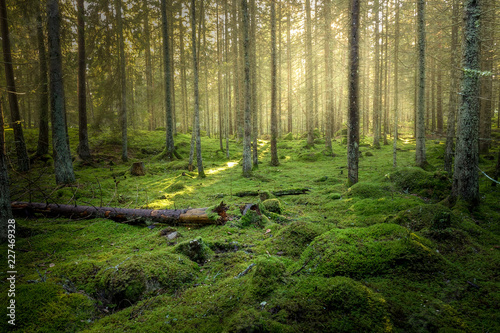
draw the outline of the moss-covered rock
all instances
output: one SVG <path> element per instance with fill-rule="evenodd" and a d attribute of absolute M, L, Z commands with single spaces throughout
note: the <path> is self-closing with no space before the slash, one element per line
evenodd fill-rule
<path fill-rule="evenodd" d="M 450 209 L 439 204 L 424 204 L 401 211 L 392 221 L 392 222 L 409 228 L 414 231 L 419 231 L 424 228 L 437 229 L 444 229 L 450 227 L 452 224 L 452 217 L 455 222 L 457 219 L 452 213 Z"/>
<path fill-rule="evenodd" d="M 441 200 L 450 194 L 451 186 L 451 182 L 446 172 L 439 171 L 429 172 L 417 167 L 402 167 L 387 175 L 390 180 L 401 190 L 407 192 L 415 193 L 421 196 L 434 199 Z"/>
<path fill-rule="evenodd" d="M 264 227 L 266 225 L 270 222 L 268 218 L 264 215 L 261 214 L 255 210 L 249 209 L 240 219 L 237 225 L 244 228 L 245 227 L 254 226 L 260 228 Z"/>
<path fill-rule="evenodd" d="M 338 200 L 342 198 L 342 195 L 339 193 L 331 193 L 327 195 L 328 199 L 333 200 Z"/>
<path fill-rule="evenodd" d="M 296 267 L 303 267 L 302 271 L 311 272 L 325 276 L 331 276 L 342 275 L 357 278 L 393 274 L 433 274 L 444 266 L 443 258 L 429 247 L 430 242 L 414 234 L 410 234 L 407 229 L 395 224 L 377 224 L 365 228 L 335 229 L 325 233 L 315 239 L 303 253 Z"/>
<path fill-rule="evenodd" d="M 299 257 L 305 248 L 318 236 L 326 230 L 322 227 L 309 222 L 301 221 L 296 221 L 278 231 L 275 236 L 265 241 L 263 248 L 273 254 L 280 253 L 285 256 Z"/>
<path fill-rule="evenodd" d="M 188 257 L 193 261 L 199 263 L 203 263 L 211 256 L 212 252 L 207 244 L 203 241 L 201 237 L 198 237 L 192 240 L 183 242 L 178 244 L 175 249 L 175 252 L 184 254 Z"/>
<path fill-rule="evenodd" d="M 319 160 L 322 156 L 323 155 L 319 152 L 300 152 L 298 156 L 298 160 L 303 161 L 310 162 L 314 162 Z"/>
<path fill-rule="evenodd" d="M 312 276 L 302 278 L 278 291 L 276 301 L 269 305 L 276 321 L 292 324 L 297 332 L 392 332 L 392 326 L 384 299 L 379 295 L 360 283 L 349 278 L 340 276 L 328 278 Z"/>
<path fill-rule="evenodd" d="M 373 198 L 371 199 L 380 198 L 386 196 L 389 191 L 390 191 L 390 187 L 381 183 L 358 182 L 349 188 L 347 194 L 352 197 L 367 198 Z"/>
<path fill-rule="evenodd" d="M 182 181 L 178 181 L 176 182 L 175 182 L 166 188 L 165 191 L 169 193 L 177 192 L 182 190 L 185 189 L 186 186 L 185 185 Z"/>
<path fill-rule="evenodd" d="M 282 213 L 282 209 L 280 201 L 277 199 L 268 199 L 264 201 L 263 200 L 262 204 L 265 210 L 271 212 L 278 214 L 280 214 Z"/>
<path fill-rule="evenodd" d="M 251 281 L 252 290 L 251 288 L 252 297 L 263 297 L 279 287 L 279 285 L 283 282 L 283 278 L 286 270 L 284 265 L 277 257 L 261 256 L 256 259 L 256 266 L 253 270 Z"/>
<path fill-rule="evenodd" d="M 294 137 L 292 132 L 290 132 L 288 133 L 282 137 L 282 140 L 286 140 L 289 141 L 294 140 Z"/>

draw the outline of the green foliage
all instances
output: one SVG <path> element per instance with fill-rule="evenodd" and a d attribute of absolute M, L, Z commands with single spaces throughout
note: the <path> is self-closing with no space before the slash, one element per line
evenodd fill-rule
<path fill-rule="evenodd" d="M 438 200 L 442 200 L 449 195 L 451 188 L 451 182 L 446 172 L 439 171 L 433 172 L 429 172 L 417 167 L 404 167 L 402 168 L 397 168 L 395 171 L 388 174 L 388 178 L 401 190 L 407 192 L 415 193 L 421 196 Z"/>

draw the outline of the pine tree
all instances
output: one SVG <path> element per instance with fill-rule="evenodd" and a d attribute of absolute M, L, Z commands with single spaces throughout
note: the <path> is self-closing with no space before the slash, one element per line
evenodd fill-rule
<path fill-rule="evenodd" d="M 275 0 L 271 0 L 271 83 L 271 127 L 271 166 L 278 166 L 279 162 L 277 150 L 277 137 L 278 133 L 277 114 L 277 95 L 277 86 L 276 69 L 277 65 L 276 48 L 276 25 Z"/>

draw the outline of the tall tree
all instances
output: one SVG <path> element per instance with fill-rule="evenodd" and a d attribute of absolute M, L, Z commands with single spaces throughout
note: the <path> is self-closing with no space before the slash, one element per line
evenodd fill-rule
<path fill-rule="evenodd" d="M 243 176 L 248 177 L 251 175 L 252 168 L 251 153 L 251 112 L 250 107 L 251 97 L 250 54 L 249 22 L 249 17 L 247 0 L 241 0 L 242 11 L 243 29 L 244 63 L 244 82 L 245 94 L 244 125 L 243 150 L 242 170 Z"/>
<path fill-rule="evenodd" d="M 333 91 L 333 68 L 331 59 L 332 57 L 330 46 L 331 40 L 331 25 L 332 9 L 331 0 L 325 0 L 324 18 L 325 40 L 325 81 L 326 103 L 326 112 L 325 119 L 326 117 L 325 144 L 327 150 L 332 151 L 332 141 L 333 131 L 332 126 L 334 114 Z"/>
<path fill-rule="evenodd" d="M 3 101 L 0 101 L 0 244 L 6 241 L 8 236 L 7 225 L 8 220 L 12 218 L 11 204 L 10 195 L 8 171 L 5 150 L 4 124 L 3 109 Z"/>
<path fill-rule="evenodd" d="M 288 133 L 292 133 L 293 123 L 293 117 L 292 86 L 292 73 L 291 40 L 291 17 L 292 9 L 291 11 L 292 5 L 290 1 L 288 5 L 287 22 L 287 76 L 288 74 L 287 81 L 287 88 L 288 92 L 287 96 L 288 112 L 288 122 L 287 127 Z"/>
<path fill-rule="evenodd" d="M 67 135 L 64 85 L 63 84 L 62 58 L 60 40 L 60 16 L 58 0 L 47 0 L 48 31 L 49 61 L 50 93 L 50 102 L 52 125 L 52 138 L 54 153 L 54 165 L 56 181 L 59 184 L 66 184 L 74 182 L 75 178 Z"/>
<path fill-rule="evenodd" d="M 170 37 L 168 33 L 168 25 L 166 0 L 161 0 L 162 35 L 163 39 L 163 61 L 164 79 L 166 114 L 166 157 L 169 159 L 173 159 L 175 153 L 173 133 L 174 129 L 173 119 L 172 96 L 172 90 L 171 86 L 172 82 L 172 76 L 170 64 L 170 52 L 169 41 Z"/>
<path fill-rule="evenodd" d="M 125 68 L 126 64 L 125 53 L 123 26 L 122 11 L 122 4 L 121 0 L 115 0 L 115 7 L 117 23 L 117 27 L 119 56 L 119 72 L 121 92 L 120 97 L 121 97 L 120 106 L 120 120 L 122 135 L 122 161 L 127 162 L 128 160 L 127 127 L 127 109 L 126 86 L 126 72 Z"/>
<path fill-rule="evenodd" d="M 394 129 L 393 152 L 393 167 L 397 167 L 397 151 L 398 129 L 398 118 L 399 90 L 399 63 L 399 49 L 400 27 L 400 7 L 399 0 L 394 0 L 395 6 L 395 21 L 394 44 Z"/>
<path fill-rule="evenodd" d="M 78 18 L 77 17 L 78 33 L 78 102 L 79 124 L 79 144 L 77 150 L 79 157 L 84 160 L 87 160 L 91 158 L 88 139 L 87 123 L 86 92 L 86 62 L 85 39 L 85 15 L 84 0 L 77 0 Z"/>
<path fill-rule="evenodd" d="M 359 54 L 359 26 L 360 22 L 359 18 L 360 14 L 360 5 L 359 0 L 350 0 L 350 19 L 349 42 L 349 76 L 348 80 L 349 88 L 348 130 L 348 150 L 347 154 L 348 160 L 348 181 L 349 185 L 355 185 L 358 181 L 359 140 Z"/>
<path fill-rule="evenodd" d="M 276 71 L 277 67 L 276 44 L 276 19 L 275 0 L 271 0 L 271 120 L 271 166 L 278 166 L 279 162 L 277 150 L 277 137 L 278 133 L 277 114 L 277 95 L 277 84 Z"/>
<path fill-rule="evenodd" d="M 4 62 L 5 71 L 10 110 L 11 110 L 11 125 L 14 131 L 14 138 L 16 149 L 18 170 L 22 172 L 28 171 L 30 167 L 29 163 L 29 159 L 24 138 L 21 118 L 16 90 L 12 59 L 9 30 L 8 25 L 7 9 L 5 0 L 0 0 L 0 25 L 2 41 Z"/>
<path fill-rule="evenodd" d="M 374 77 L 374 84 L 373 107 L 373 133 L 374 131 L 373 143 L 374 147 L 379 148 L 380 146 L 380 89 L 381 91 L 380 82 L 380 16 L 379 18 L 380 7 L 379 0 L 374 0 L 375 26 L 375 47 L 374 60 L 375 64 Z"/>
<path fill-rule="evenodd" d="M 453 0 L 452 19 L 451 49 L 450 74 L 450 88 L 447 125 L 447 132 L 446 147 L 444 159 L 444 169 L 450 174 L 452 173 L 452 169 L 454 149 L 454 145 L 456 121 L 456 113 L 458 101 L 458 80 L 457 76 L 458 62 L 458 36 L 459 14 L 459 0 Z"/>
<path fill-rule="evenodd" d="M 259 129 L 258 122 L 259 118 L 258 109 L 258 94 L 257 73 L 257 68 L 256 61 L 257 57 L 256 48 L 257 41 L 256 36 L 257 23 L 256 19 L 257 15 L 257 8 L 255 0 L 250 0 L 250 14 L 251 18 L 250 23 L 250 37 L 251 55 L 250 59 L 251 65 L 251 101 L 252 123 L 252 166 L 254 169 L 258 168 L 258 135 Z"/>
<path fill-rule="evenodd" d="M 196 152 L 198 173 L 198 177 L 203 178 L 205 177 L 202 160 L 201 149 L 200 127 L 199 116 L 199 92 L 198 85 L 199 81 L 198 68 L 198 62 L 196 48 L 196 15 L 195 0 L 191 0 L 191 8 L 192 30 L 192 47 L 193 61 L 194 83 L 194 127 L 192 131 L 192 135 L 195 136 L 196 146 Z"/>
<path fill-rule="evenodd" d="M 151 34 L 149 20 L 149 10 L 148 1 L 143 1 L 144 11 L 144 27 L 145 49 L 145 60 L 146 82 L 146 104 L 149 116 L 149 130 L 155 130 L 155 117 L 154 113 L 153 92 L 153 79 L 152 70 L 151 47 Z"/>
<path fill-rule="evenodd" d="M 48 75 L 45 40 L 42 19 L 42 6 L 41 3 L 38 7 L 37 22 L 37 41 L 39 61 L 39 83 L 40 87 L 39 100 L 39 134 L 36 155 L 41 156 L 49 153 L 49 106 L 48 83 Z"/>
<path fill-rule="evenodd" d="M 425 121 L 424 117 L 425 113 L 425 52 L 426 43 L 425 22 L 425 0 L 417 0 L 418 40 L 418 92 L 417 103 L 418 105 L 416 123 L 416 165 L 423 168 L 427 163 L 426 159 L 425 142 Z"/>
<path fill-rule="evenodd" d="M 479 205 L 478 160 L 479 113 L 480 69 L 479 63 L 480 29 L 481 8 L 480 5 L 480 0 L 465 0 L 464 17 L 465 23 L 463 45 L 463 58 L 462 62 L 463 72 L 461 91 L 461 103 L 459 111 L 458 122 L 459 133 L 458 133 L 452 190 L 452 202 L 456 199 L 461 199 L 465 201 L 472 207 Z"/>
<path fill-rule="evenodd" d="M 305 7 L 306 5 L 306 34 L 305 39 L 306 45 L 305 49 L 306 53 L 305 52 L 306 80 L 306 117 L 307 139 L 307 144 L 311 146 L 314 144 L 314 114 L 313 116 L 314 108 L 313 83 L 313 65 L 312 44 L 311 13 L 311 9 L 310 0 L 306 0 Z"/>

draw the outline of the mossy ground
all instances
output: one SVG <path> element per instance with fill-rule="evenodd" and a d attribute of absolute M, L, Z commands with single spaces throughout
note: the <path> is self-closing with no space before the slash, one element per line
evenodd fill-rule
<path fill-rule="evenodd" d="M 18 319 L 17 331 L 22 332 L 194 332 L 391 332 L 500 332 L 500 248 L 500 186 L 494 187 L 484 176 L 480 177 L 482 204 L 472 214 L 461 205 L 450 208 L 440 204 L 449 191 L 452 182 L 442 170 L 444 142 L 427 141 L 430 168 L 426 171 L 413 167 L 415 143 L 409 138 L 398 141 L 398 169 L 392 168 L 392 145 L 371 149 L 366 138 L 361 144 L 359 183 L 347 188 L 346 149 L 340 134 L 333 143 L 333 154 L 326 154 L 321 138 L 311 147 L 304 148 L 307 140 L 288 135 L 278 145 L 281 166 L 271 167 L 268 141 L 259 141 L 261 163 L 250 179 L 241 176 L 241 144 L 230 139 L 230 159 L 218 148 L 218 139 L 201 138 L 206 179 L 186 170 L 190 136 L 180 134 L 175 137 L 177 151 L 185 159 L 168 161 L 158 157 L 163 149 L 164 131 L 131 131 L 129 138 L 130 162 L 122 163 L 119 159 L 121 147 L 111 132 L 90 135 L 94 161 L 74 163 L 77 182 L 73 187 L 56 188 L 50 159 L 37 160 L 29 174 L 10 173 L 12 200 L 18 200 L 140 208 L 193 208 L 216 206 L 222 201 L 229 205 L 229 220 L 225 225 L 196 228 L 192 226 L 174 227 L 181 237 L 170 239 L 160 233 L 161 227 L 138 227 L 102 219 L 72 220 L 65 218 L 18 218 L 16 248 Z M 298 187 L 310 189 L 307 194 L 274 198 L 266 203 L 259 197 L 235 197 L 237 191 L 276 191 Z M 147 175 L 138 177 L 129 175 L 130 164 L 143 161 Z M 248 203 L 259 204 L 262 215 L 254 212 L 242 217 L 240 208 Z M 27 130 L 25 134 L 31 153 L 36 147 L 36 131 Z M 497 160 L 481 159 L 481 170 L 492 170 Z M 1 304 L 6 302 L 6 273 L 2 271 Z M 77 132 L 70 129 L 72 152 L 76 148 Z M 14 152 L 11 131 L 7 131 L 8 149 Z M 200 253 L 190 246 L 195 239 L 200 245 Z M 8 329 L 4 320 L 0 325 L 2 331 Z M 6 246 L 0 246 L 5 261 Z"/>

